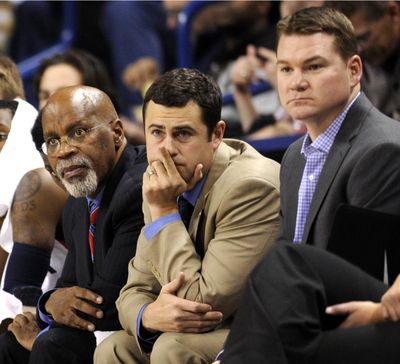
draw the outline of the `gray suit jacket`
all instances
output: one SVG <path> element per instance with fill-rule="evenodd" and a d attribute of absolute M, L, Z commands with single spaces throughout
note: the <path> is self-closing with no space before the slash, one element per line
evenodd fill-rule
<path fill-rule="evenodd" d="M 304 230 L 303 242 L 326 249 L 336 211 L 340 204 L 344 203 L 359 207 L 363 207 L 393 214 L 400 214 L 400 123 L 389 118 L 377 110 L 362 93 L 349 111 L 336 137 L 320 176 L 318 184 L 311 204 Z M 299 187 L 305 165 L 305 161 L 300 152 L 304 136 L 289 147 L 283 158 L 281 168 L 281 230 L 279 236 L 279 241 L 293 241 L 295 229 Z"/>
<path fill-rule="evenodd" d="M 278 231 L 279 213 L 279 164 L 262 156 L 254 149 L 243 141 L 225 140 L 218 148 L 214 160 L 194 209 L 188 232 L 182 221 L 170 223 L 148 242 L 142 233 L 139 238 L 135 258 L 130 261 L 128 282 L 121 292 L 117 305 L 121 324 L 128 333 L 136 337 L 136 322 L 140 308 L 146 303 L 153 302 L 157 297 L 163 285 L 176 278 L 181 271 L 185 273 L 186 283 L 177 292 L 178 296 L 189 300 L 211 304 L 214 310 L 222 311 L 226 321 L 237 309 L 247 276 L 275 240 Z M 194 242 L 198 234 L 202 234 L 205 254 L 203 259 L 196 254 Z M 151 221 L 145 200 L 143 206 L 146 225 Z"/>

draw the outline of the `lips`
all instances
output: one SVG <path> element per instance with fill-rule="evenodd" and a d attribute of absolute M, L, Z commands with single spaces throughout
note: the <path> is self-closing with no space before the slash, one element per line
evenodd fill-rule
<path fill-rule="evenodd" d="M 86 166 L 82 165 L 72 165 L 74 166 L 70 166 L 63 169 L 61 173 L 61 177 L 68 180 L 68 179 L 79 176 L 86 172 L 87 168 Z"/>
<path fill-rule="evenodd" d="M 288 104 L 291 103 L 297 103 L 309 101 L 312 99 L 309 98 L 295 98 L 290 100 L 289 99 Z"/>

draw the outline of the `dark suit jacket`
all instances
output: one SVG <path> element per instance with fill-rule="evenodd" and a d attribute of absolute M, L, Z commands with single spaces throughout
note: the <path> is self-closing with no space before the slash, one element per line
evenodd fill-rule
<path fill-rule="evenodd" d="M 349 111 L 336 137 L 320 176 L 319 181 L 311 205 L 304 229 L 303 242 L 326 249 L 337 208 L 343 203 L 393 214 L 400 214 L 400 124 L 381 113 L 372 105 L 365 95 L 361 94 Z M 284 156 L 281 167 L 281 228 L 279 240 L 293 241 L 296 219 L 299 188 L 305 164 L 305 160 L 300 153 L 303 137 L 290 146 Z"/>
<path fill-rule="evenodd" d="M 97 330 L 115 330 L 120 328 L 115 303 L 120 290 L 127 280 L 128 264 L 131 258 L 135 255 L 137 238 L 143 225 L 142 202 L 142 177 L 147 165 L 146 154 L 143 147 L 134 148 L 128 145 L 105 183 L 105 187 L 96 224 L 95 237 L 94 263 L 92 263 L 88 243 L 89 215 L 87 198 L 69 198 L 64 209 L 63 222 L 65 240 L 69 250 L 61 277 L 57 283 L 57 287 L 79 286 L 92 290 L 103 297 L 104 302 L 100 307 L 105 313 L 104 318 L 97 320 L 90 317 L 90 321 L 94 322 Z"/>

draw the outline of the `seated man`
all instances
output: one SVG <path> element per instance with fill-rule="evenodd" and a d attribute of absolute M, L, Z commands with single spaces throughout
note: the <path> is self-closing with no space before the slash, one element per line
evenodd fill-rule
<path fill-rule="evenodd" d="M 323 250 L 308 246 L 299 246 L 291 244 L 277 244 L 267 255 L 256 269 L 251 274 L 243 300 L 234 321 L 231 332 L 226 343 L 222 364 L 264 363 L 281 364 L 306 364 L 310 363 L 323 364 L 375 364 L 379 363 L 392 364 L 398 363 L 398 340 L 400 333 L 400 324 L 396 322 L 400 319 L 399 293 L 400 283 L 399 278 L 388 291 L 386 285 L 338 257 Z"/>
<path fill-rule="evenodd" d="M 122 290 L 117 303 L 120 321 L 125 330 L 111 336 L 98 347 L 95 354 L 95 363 L 209 363 L 219 350 L 228 334 L 232 317 L 237 308 L 247 276 L 275 239 L 278 227 L 279 197 L 279 164 L 264 157 L 246 143 L 235 140 L 222 140 L 226 124 L 221 119 L 221 91 L 212 79 L 195 70 L 177 69 L 166 73 L 149 87 L 144 100 L 144 117 L 149 167 L 143 178 L 145 226 L 139 238 L 136 258 L 130 262 L 128 282 Z"/>
<path fill-rule="evenodd" d="M 127 146 L 120 120 L 108 96 L 97 89 L 85 86 L 75 86 L 61 89 L 53 94 L 41 112 L 44 141 L 42 149 L 47 155 L 51 167 L 63 184 L 70 195 L 64 208 L 63 226 L 66 243 L 69 249 L 62 275 L 57 284 L 57 289 L 45 293 L 38 302 L 39 325 L 48 327 L 35 339 L 31 337 L 39 331 L 34 317 L 27 315 L 18 315 L 10 332 L 0 337 L 0 363 L 91 363 L 96 343 L 93 330 L 103 331 L 118 330 L 120 326 L 116 312 L 115 301 L 122 286 L 127 278 L 127 264 L 134 255 L 138 236 L 143 223 L 141 182 L 147 163 L 143 149 Z"/>

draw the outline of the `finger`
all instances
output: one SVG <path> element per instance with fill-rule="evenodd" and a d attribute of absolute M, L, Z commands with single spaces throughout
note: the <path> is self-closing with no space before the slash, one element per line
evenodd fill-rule
<path fill-rule="evenodd" d="M 200 163 L 196 165 L 194 172 L 190 180 L 187 184 L 187 190 L 191 190 L 201 179 L 203 176 L 203 164 Z"/>
<path fill-rule="evenodd" d="M 16 325 L 22 326 L 28 323 L 28 319 L 22 314 L 18 314 L 14 319 L 13 323 L 18 324 Z"/>
<path fill-rule="evenodd" d="M 90 316 L 98 318 L 103 318 L 103 311 L 93 306 L 89 303 L 85 301 L 77 299 L 72 306 L 73 308 Z"/>
<path fill-rule="evenodd" d="M 385 320 L 389 320 L 390 318 L 389 313 L 386 307 L 382 304 L 382 315 Z"/>
<path fill-rule="evenodd" d="M 211 311 L 204 313 L 197 313 L 186 311 L 182 311 L 182 314 L 180 319 L 184 321 L 206 321 L 204 322 L 210 321 L 217 322 L 221 322 L 223 318 L 223 314 L 221 312 L 215 311 Z"/>
<path fill-rule="evenodd" d="M 34 314 L 33 313 L 28 311 L 29 312 L 24 312 L 25 317 L 30 321 L 35 321 L 36 323 L 36 318 Z"/>
<path fill-rule="evenodd" d="M 212 309 L 211 305 L 205 303 L 201 303 L 188 300 L 180 298 L 177 298 L 177 302 L 176 304 L 178 308 L 184 311 L 200 314 L 204 314 L 211 311 Z"/>
<path fill-rule="evenodd" d="M 257 51 L 259 55 L 260 55 L 265 58 L 269 61 L 271 61 L 271 62 L 276 60 L 276 53 L 273 51 L 263 47 L 259 47 Z"/>
<path fill-rule="evenodd" d="M 179 325 L 178 324 L 178 328 L 179 332 L 194 333 L 198 333 L 207 332 L 212 330 L 216 328 L 220 323 L 221 322 L 215 321 L 188 321 L 183 324 Z"/>
<path fill-rule="evenodd" d="M 95 325 L 92 323 L 81 318 L 75 314 L 73 315 L 72 315 L 66 324 L 71 327 L 77 328 L 82 330 L 86 330 L 91 332 L 95 331 Z"/>
<path fill-rule="evenodd" d="M 19 328 L 20 328 L 19 324 L 18 324 L 13 321 L 13 322 L 8 325 L 7 330 L 13 332 L 13 334 L 15 330 Z"/>
<path fill-rule="evenodd" d="M 352 324 L 352 320 L 348 318 L 346 318 L 338 327 L 342 329 L 344 329 L 349 328 L 353 326 Z"/>
<path fill-rule="evenodd" d="M 160 150 L 162 158 L 162 162 L 166 171 L 169 176 L 175 176 L 179 175 L 180 176 L 178 171 L 172 158 L 168 151 L 167 151 L 165 147 L 161 147 Z"/>
<path fill-rule="evenodd" d="M 152 174 L 150 177 L 156 176 L 160 179 L 161 178 L 167 178 L 168 174 L 165 167 L 163 162 L 160 160 L 156 160 L 151 163 L 152 170 L 153 169 L 155 173 L 156 174 Z"/>
<path fill-rule="evenodd" d="M 103 303 L 103 298 L 99 295 L 92 291 L 87 289 L 75 286 L 74 289 L 74 291 L 75 297 L 87 300 L 97 304 L 99 304 Z"/>
<path fill-rule="evenodd" d="M 165 293 L 174 294 L 182 287 L 185 282 L 185 276 L 183 272 L 180 272 L 177 278 L 176 278 L 167 284 L 162 287 L 161 292 L 161 293 Z"/>
<path fill-rule="evenodd" d="M 392 321 L 396 321 L 398 320 L 396 312 L 392 306 L 390 305 L 386 305 L 385 307 L 387 310 L 389 317 L 390 320 Z"/>
<path fill-rule="evenodd" d="M 399 316 L 396 309 L 398 306 L 400 310 L 399 304 L 395 295 L 389 294 L 385 294 L 382 299 L 382 304 L 386 309 L 388 313 L 389 317 L 389 319 L 393 321 L 397 321 L 399 317 Z"/>
<path fill-rule="evenodd" d="M 246 48 L 246 55 L 249 56 L 255 56 L 257 50 L 255 46 L 251 44 L 248 44 Z"/>
<path fill-rule="evenodd" d="M 357 302 L 345 302 L 347 303 L 343 303 L 335 305 L 334 305 L 327 307 L 325 311 L 327 314 L 338 315 L 345 315 L 349 314 L 355 310 Z"/>

